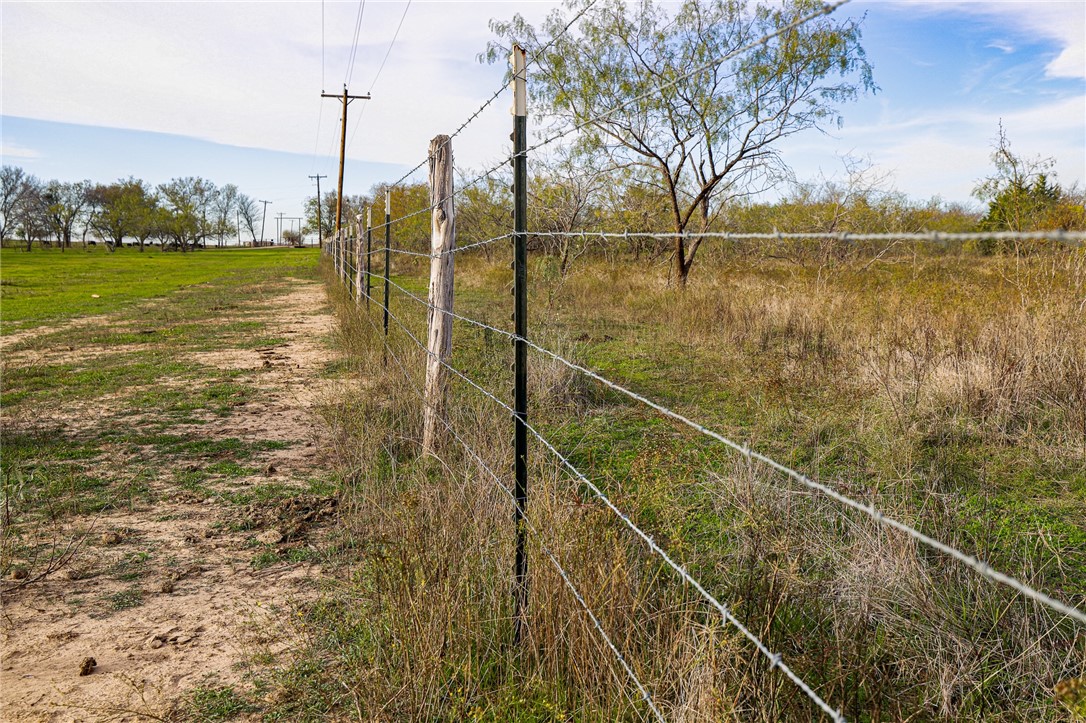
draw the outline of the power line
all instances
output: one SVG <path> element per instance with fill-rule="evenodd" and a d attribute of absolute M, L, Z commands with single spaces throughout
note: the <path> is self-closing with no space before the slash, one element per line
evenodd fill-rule
<path fill-rule="evenodd" d="M 360 0 L 359 5 L 359 9 L 356 18 L 352 48 L 344 81 L 344 86 L 349 86 L 352 80 L 362 19 L 363 18 L 366 0 Z"/>
<path fill-rule="evenodd" d="M 378 70 L 370 84 L 370 90 L 371 92 L 383 70 L 402 27 L 408 11 L 411 5 L 412 0 L 407 0 L 404 10 L 399 22 L 396 30 Z"/>
<path fill-rule="evenodd" d="M 385 66 L 392 48 L 395 43 L 401 29 L 408 10 L 411 4 L 411 0 L 408 0 L 396 30 L 378 70 L 370 84 L 369 91 L 371 93 Z M 353 145 L 353 141 L 365 112 L 365 106 L 359 115 L 353 128 L 350 141 L 348 145 Z"/>

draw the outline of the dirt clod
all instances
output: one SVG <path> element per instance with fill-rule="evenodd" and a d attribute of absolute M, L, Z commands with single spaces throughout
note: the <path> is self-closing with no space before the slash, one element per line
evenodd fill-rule
<path fill-rule="evenodd" d="M 86 676 L 92 674 L 97 666 L 95 658 L 91 657 L 87 657 L 82 660 L 79 669 L 79 676 Z"/>
<path fill-rule="evenodd" d="M 276 529 L 269 529 L 256 536 L 257 541 L 263 544 L 277 544 L 284 539 L 283 533 Z"/>

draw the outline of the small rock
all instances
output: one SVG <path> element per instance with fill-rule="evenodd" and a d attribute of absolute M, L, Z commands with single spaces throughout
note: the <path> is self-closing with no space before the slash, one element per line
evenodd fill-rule
<path fill-rule="evenodd" d="M 120 543 L 123 539 L 121 535 L 115 531 L 107 531 L 101 535 L 101 543 L 104 545 L 115 545 Z"/>
<path fill-rule="evenodd" d="M 165 643 L 164 636 L 160 635 L 154 635 L 145 642 L 145 647 L 152 649 L 158 649 L 162 647 Z"/>
<path fill-rule="evenodd" d="M 190 635 L 181 635 L 176 638 L 176 644 L 181 645 L 186 644 L 192 641 L 193 637 Z"/>
<path fill-rule="evenodd" d="M 80 665 L 79 672 L 79 676 L 87 676 L 94 672 L 97 665 L 96 660 L 92 657 L 85 657 Z"/>
<path fill-rule="evenodd" d="M 271 529 L 263 532 L 259 535 L 255 537 L 257 541 L 263 544 L 277 544 L 283 540 L 283 535 L 278 529 Z"/>

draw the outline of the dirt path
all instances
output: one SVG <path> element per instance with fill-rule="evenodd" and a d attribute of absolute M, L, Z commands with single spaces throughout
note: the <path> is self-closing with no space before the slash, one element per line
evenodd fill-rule
<path fill-rule="evenodd" d="M 2 418 L 6 431 L 59 430 L 67 439 L 85 439 L 106 425 L 125 430 L 119 415 L 129 414 L 132 426 L 142 429 L 156 421 L 158 436 L 105 444 L 85 463 L 87 480 L 109 480 L 114 490 L 136 489 L 135 500 L 64 519 L 55 529 L 61 545 L 74 544 L 74 554 L 43 579 L 19 587 L 40 572 L 13 567 L 4 583 L 0 685 L 4 721 L 131 720 L 172 716 L 183 697 L 199 690 L 225 692 L 245 679 L 254 660 L 273 661 L 287 643 L 293 606 L 314 596 L 321 572 L 319 551 L 336 514 L 336 498 L 328 485 L 322 487 L 316 419 L 311 409 L 328 380 L 319 376 L 330 356 L 325 340 L 333 324 L 320 283 L 295 280 L 243 311 L 278 342 L 261 347 L 182 350 L 183 358 L 230 374 L 231 384 L 242 390 L 217 413 L 199 410 L 174 423 L 160 419 L 153 408 L 134 413 L 111 395 Z M 101 350 L 63 347 L 7 359 L 6 364 L 80 363 L 93 364 Z M 163 378 L 150 385 L 155 393 L 199 393 L 200 384 Z M 34 543 L 48 546 L 54 532 L 40 530 Z M 96 317 L 93 323 L 108 326 L 112 318 Z"/>

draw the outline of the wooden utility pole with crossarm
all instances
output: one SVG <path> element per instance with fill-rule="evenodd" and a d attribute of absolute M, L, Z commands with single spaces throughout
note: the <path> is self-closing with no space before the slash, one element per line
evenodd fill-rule
<path fill-rule="evenodd" d="M 346 142 L 347 108 L 350 101 L 356 99 L 368 100 L 371 96 L 367 95 L 354 96 L 350 95 L 345 84 L 342 94 L 327 94 L 322 92 L 321 97 L 328 98 L 337 98 L 342 100 L 341 135 L 337 196 L 336 229 L 337 235 L 342 227 L 342 205 L 345 152 Z"/>

